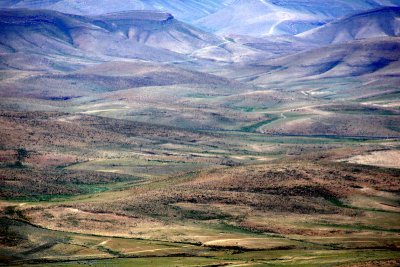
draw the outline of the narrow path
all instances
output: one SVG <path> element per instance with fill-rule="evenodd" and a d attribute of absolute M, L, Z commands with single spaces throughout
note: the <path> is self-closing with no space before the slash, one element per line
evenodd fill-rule
<path fill-rule="evenodd" d="M 280 24 L 293 18 L 293 17 L 294 16 L 287 12 L 283 12 L 278 10 L 279 8 L 276 6 L 272 4 L 267 2 L 264 0 L 260 0 L 261 3 L 265 6 L 273 11 L 273 14 L 277 17 L 277 21 L 273 24 L 269 30 L 268 34 L 270 35 L 274 35 L 276 29 Z"/>
<path fill-rule="evenodd" d="M 200 51 L 209 49 L 214 48 L 220 48 L 224 45 L 230 43 L 231 43 L 231 41 L 226 39 L 225 37 L 224 39 L 225 41 L 220 43 L 216 45 L 213 45 L 201 48 L 194 51 L 189 55 L 189 57 L 193 57 L 195 53 L 196 53 Z"/>
<path fill-rule="evenodd" d="M 254 262 L 250 263 L 245 263 L 237 264 L 235 263 L 230 265 L 226 265 L 226 266 L 231 267 L 236 267 L 247 266 L 251 266 L 260 265 L 263 263 L 257 263 Z"/>
<path fill-rule="evenodd" d="M 193 51 L 188 55 L 189 59 L 185 60 L 176 61 L 172 61 L 160 62 L 163 64 L 175 64 L 189 62 L 196 61 L 199 59 L 195 57 L 194 58 L 194 54 L 200 51 L 213 48 L 220 48 L 224 45 L 230 43 L 232 43 L 232 41 L 227 39 L 224 36 L 224 42 L 218 43 L 220 44 L 212 45 L 208 46 L 197 49 Z"/>
<path fill-rule="evenodd" d="M 283 18 L 282 18 L 274 23 L 271 27 L 268 34 L 271 35 L 273 35 L 275 33 L 275 29 L 282 23 L 291 19 L 291 15 L 287 13 L 279 13 L 277 14 L 282 14 Z"/>
<path fill-rule="evenodd" d="M 276 9 L 276 6 L 272 5 L 274 4 L 269 3 L 264 0 L 259 0 L 262 4 L 271 9 Z"/>
<path fill-rule="evenodd" d="M 101 246 L 106 245 L 110 240 L 111 242 L 111 239 L 107 239 L 109 240 L 106 240 L 102 242 L 101 242 L 96 246 Z"/>
<path fill-rule="evenodd" d="M 124 253 L 126 254 L 133 254 L 149 252 L 163 251 L 172 250 L 177 250 L 188 247 L 189 246 L 181 246 L 183 247 L 171 248 L 165 248 L 153 249 L 137 251 L 129 252 Z"/>
<path fill-rule="evenodd" d="M 237 241 L 252 240 L 267 240 L 264 238 L 236 238 L 232 239 L 219 239 L 206 242 L 204 242 L 204 245 L 210 245 L 217 244 L 221 242 Z"/>

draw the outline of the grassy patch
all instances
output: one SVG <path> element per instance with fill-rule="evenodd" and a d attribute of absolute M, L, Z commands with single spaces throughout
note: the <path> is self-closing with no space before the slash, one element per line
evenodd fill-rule
<path fill-rule="evenodd" d="M 248 262 L 253 262 L 255 266 L 301 266 L 305 267 L 338 266 L 345 264 L 360 263 L 372 260 L 380 260 L 399 259 L 400 257 L 396 251 L 384 250 L 324 250 L 326 251 L 318 250 L 289 250 L 285 251 L 281 250 L 277 250 L 273 251 L 253 251 L 223 257 L 230 260 L 240 260 Z"/>
<path fill-rule="evenodd" d="M 241 128 L 241 131 L 245 132 L 249 132 L 250 133 L 254 132 L 259 128 L 265 125 L 273 122 L 279 119 L 280 117 L 275 115 L 267 114 L 266 115 L 269 119 L 247 126 Z"/>
<path fill-rule="evenodd" d="M 224 266 L 226 265 L 223 260 L 214 259 L 210 258 L 198 257 L 150 257 L 146 258 L 138 258 L 116 259 L 101 260 L 91 261 L 83 261 L 67 263 L 56 263 L 45 265 L 48 266 L 66 267 L 85 266 L 102 267 L 106 266 L 135 267 L 146 267 L 150 266 L 157 267 L 161 267 L 200 266 L 206 266 L 213 267 Z"/>
<path fill-rule="evenodd" d="M 400 229 L 392 229 L 384 228 L 376 226 L 370 225 L 350 224 L 344 224 L 326 223 L 319 223 L 313 225 L 328 227 L 343 229 L 346 229 L 360 231 L 374 231 L 383 232 L 400 233 Z"/>
<path fill-rule="evenodd" d="M 194 93 L 192 94 L 185 95 L 187 96 L 185 97 L 194 98 L 206 99 L 218 97 L 219 96 L 207 94 L 198 93 Z"/>
<path fill-rule="evenodd" d="M 75 184 L 74 186 L 79 189 L 83 193 L 77 194 L 35 194 L 23 196 L 6 198 L 7 201 L 24 202 L 58 202 L 65 201 L 69 200 L 78 196 L 89 196 L 95 194 L 107 192 L 116 191 L 122 190 L 136 185 L 137 183 L 135 180 L 130 182 L 125 182 L 102 184 Z"/>

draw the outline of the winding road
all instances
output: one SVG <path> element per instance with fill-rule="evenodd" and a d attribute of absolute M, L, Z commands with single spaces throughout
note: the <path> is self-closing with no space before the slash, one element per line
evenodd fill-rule
<path fill-rule="evenodd" d="M 171 61 L 161 62 L 163 64 L 176 64 L 181 63 L 190 62 L 198 60 L 194 55 L 200 51 L 215 48 L 220 48 L 224 45 L 230 43 L 232 43 L 232 41 L 225 38 L 224 37 L 224 42 L 218 43 L 220 44 L 212 45 L 208 46 L 197 49 L 193 51 L 188 55 L 186 55 L 190 58 L 186 60 L 175 61 Z"/>

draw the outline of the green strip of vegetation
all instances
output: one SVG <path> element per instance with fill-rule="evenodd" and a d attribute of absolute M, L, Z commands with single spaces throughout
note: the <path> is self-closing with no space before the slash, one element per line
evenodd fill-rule
<path fill-rule="evenodd" d="M 347 229 L 361 231 L 374 231 L 385 232 L 400 233 L 400 229 L 388 229 L 380 227 L 375 226 L 371 226 L 354 224 L 355 225 L 347 224 L 343 224 L 325 223 L 322 223 L 318 224 L 313 224 L 319 226 L 336 228 Z"/>
<path fill-rule="evenodd" d="M 268 114 L 266 114 L 264 115 L 270 119 L 259 122 L 258 123 L 247 126 L 241 128 L 241 131 L 246 132 L 252 133 L 256 131 L 259 128 L 264 125 L 269 124 L 279 119 L 279 116 Z"/>
<path fill-rule="evenodd" d="M 7 201 L 26 202 L 58 202 L 68 200 L 75 197 L 80 196 L 84 196 L 106 192 L 111 191 L 117 191 L 135 186 L 139 182 L 143 180 L 136 180 L 138 181 L 119 182 L 115 183 L 101 184 L 73 184 L 71 185 L 78 189 L 83 193 L 77 194 L 39 194 L 22 196 L 18 197 L 6 198 Z"/>

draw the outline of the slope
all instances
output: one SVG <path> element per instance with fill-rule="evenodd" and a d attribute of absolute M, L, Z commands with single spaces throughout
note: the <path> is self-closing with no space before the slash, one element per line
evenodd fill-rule
<path fill-rule="evenodd" d="M 50 9 L 68 13 L 85 15 L 90 14 L 101 14 L 111 12 L 116 12 L 130 10 L 159 10 L 171 13 L 175 16 L 186 21 L 191 21 L 207 15 L 214 12 L 233 0 L 208 0 L 204 1 L 192 0 L 181 0 L 175 1 L 157 0 L 137 1 L 131 0 L 127 1 L 121 0 L 114 1 L 108 0 L 97 1 L 97 0 L 80 1 L 74 0 L 49 0 L 45 1 L 25 0 L 12 0 L 10 1 L 3 1 L 0 3 L 0 7 L 24 8 L 39 9 Z"/>
<path fill-rule="evenodd" d="M 306 40 L 320 44 L 326 44 L 346 42 L 353 40 L 389 36 L 400 36 L 400 7 L 383 7 L 385 8 L 376 9 L 369 11 L 358 13 L 332 22 L 315 29 L 300 34 L 297 36 Z"/>
<path fill-rule="evenodd" d="M 264 71 L 264 74 L 258 76 L 254 83 L 262 83 L 273 80 L 280 80 L 302 78 L 306 78 L 349 77 L 361 76 L 385 70 L 395 66 L 400 59 L 400 38 L 390 37 L 384 38 L 374 38 L 354 41 L 343 44 L 335 44 L 302 52 L 284 57 L 270 60 L 260 64 Z"/>
<path fill-rule="evenodd" d="M 308 1 L 297 0 L 293 1 L 275 0 L 246 0 L 238 0 L 233 3 L 220 9 L 214 13 L 197 21 L 197 25 L 203 25 L 207 28 L 218 33 L 225 34 L 238 34 L 258 36 L 262 35 L 293 34 L 297 34 L 319 26 L 331 20 L 353 13 L 389 5 L 399 5 L 400 1 L 344 1 L 340 0 L 330 1 L 328 5 L 323 4 L 319 1 L 314 0 Z"/>
<path fill-rule="evenodd" d="M 3 68 L 24 68 L 23 64 L 19 64 L 6 55 L 16 55 L 27 59 L 40 54 L 38 61 L 56 61 L 60 56 L 68 57 L 68 60 L 57 60 L 63 63 L 75 57 L 84 60 L 107 61 L 114 57 L 148 60 L 161 62 L 177 60 L 186 60 L 186 56 L 199 49 L 216 45 L 222 41 L 214 35 L 206 33 L 174 19 L 172 15 L 155 11 L 133 11 L 88 17 L 67 14 L 46 10 L 10 9 L 1 11 L 0 20 L 0 51 L 5 55 L 1 61 Z M 44 64 L 43 69 L 50 68 L 52 64 Z M 38 66 L 41 70 L 41 64 L 32 64 Z M 50 54 L 55 56 L 50 58 Z"/>
<path fill-rule="evenodd" d="M 353 1 L 339 0 L 330 1 L 328 6 L 317 0 L 295 0 L 291 1 L 283 0 L 208 0 L 204 1 L 194 0 L 177 0 L 173 1 L 159 0 L 131 0 L 127 1 L 95 0 L 82 1 L 74 0 L 8 0 L 0 2 L 0 7 L 13 8 L 50 9 L 73 14 L 90 15 L 131 10 L 157 10 L 171 13 L 179 19 L 205 29 L 210 29 L 216 32 L 224 33 L 249 34 L 258 36 L 265 34 L 279 34 L 283 33 L 296 34 L 316 27 L 330 20 L 354 13 L 384 6 L 400 6 L 400 0 L 357 0 Z"/>

